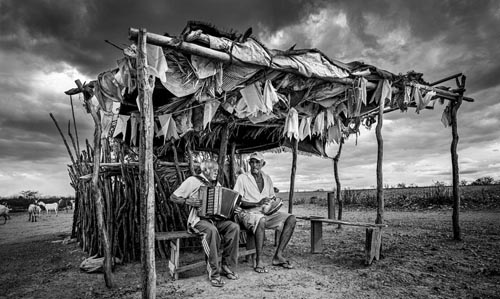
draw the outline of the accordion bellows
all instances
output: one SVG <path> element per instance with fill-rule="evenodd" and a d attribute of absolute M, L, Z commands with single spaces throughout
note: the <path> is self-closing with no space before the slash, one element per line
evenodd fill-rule
<path fill-rule="evenodd" d="M 202 200 L 202 204 L 198 211 L 198 215 L 201 217 L 212 217 L 225 219 L 229 219 L 233 216 L 235 208 L 240 205 L 241 199 L 241 195 L 237 192 L 231 189 L 219 186 L 213 187 L 201 186 L 198 192 L 198 197 Z"/>

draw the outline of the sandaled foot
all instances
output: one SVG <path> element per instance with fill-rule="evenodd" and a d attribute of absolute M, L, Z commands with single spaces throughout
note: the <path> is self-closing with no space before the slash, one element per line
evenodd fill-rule
<path fill-rule="evenodd" d="M 254 268 L 254 271 L 258 273 L 268 273 L 268 269 L 265 268 L 267 267 L 262 266 L 258 266 Z"/>
<path fill-rule="evenodd" d="M 231 280 L 235 280 L 239 279 L 239 275 L 233 271 L 227 266 L 223 266 L 221 270 L 221 275 L 222 275 L 226 277 Z"/>
<path fill-rule="evenodd" d="M 288 260 L 281 262 L 273 262 L 272 264 L 273 266 L 277 266 L 282 267 L 286 269 L 292 269 L 294 268 Z"/>
<path fill-rule="evenodd" d="M 215 277 L 210 280 L 212 286 L 215 287 L 222 287 L 224 286 L 224 282 L 221 277 Z"/>

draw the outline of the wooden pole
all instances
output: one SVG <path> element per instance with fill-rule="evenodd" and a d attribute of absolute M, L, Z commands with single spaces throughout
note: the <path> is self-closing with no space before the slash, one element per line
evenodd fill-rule
<path fill-rule="evenodd" d="M 237 176 L 236 165 L 236 155 L 235 157 L 236 149 L 236 145 L 233 141 L 231 144 L 230 155 L 229 165 L 230 175 L 230 188 L 233 188 L 235 184 Z"/>
<path fill-rule="evenodd" d="M 289 204 L 288 211 L 291 215 L 293 211 L 293 205 L 294 187 L 295 183 L 296 167 L 297 162 L 298 146 L 298 140 L 295 138 L 293 138 L 292 157 L 292 163 L 291 174 L 290 183 L 289 200 Z"/>
<path fill-rule="evenodd" d="M 376 170 L 377 176 L 377 212 L 376 223 L 381 225 L 384 221 L 384 207 L 383 172 L 382 168 L 383 164 L 383 140 L 381 130 L 382 132 L 384 109 L 385 103 L 385 99 L 379 98 L 379 110 L 378 119 L 376 127 L 376 137 L 378 146 L 377 157 L 377 166 Z M 378 83 L 382 85 L 382 82 Z"/>
<path fill-rule="evenodd" d="M 154 85 L 154 78 L 148 75 L 147 67 L 146 36 L 147 33 L 145 29 L 141 29 L 139 33 L 138 44 L 137 71 L 138 83 L 138 95 L 141 108 L 140 147 L 140 163 L 139 167 L 141 211 L 140 209 L 141 239 L 142 284 L 142 298 L 155 299 L 156 295 L 155 246 L 155 232 L 154 228 L 155 216 L 155 200 L 153 158 L 153 148 L 154 122 L 152 96 Z"/>
<path fill-rule="evenodd" d="M 218 158 L 218 162 L 219 170 L 217 179 L 221 184 L 222 185 L 228 187 L 228 184 L 224 181 L 225 175 L 225 163 L 228 144 L 229 136 L 229 126 L 226 125 L 221 131 L 221 140 Z"/>
<path fill-rule="evenodd" d="M 192 175 L 196 175 L 195 169 L 194 166 L 194 154 L 192 148 L 191 142 L 189 140 L 186 146 L 186 148 L 188 156 L 188 160 L 190 173 Z"/>
<path fill-rule="evenodd" d="M 333 160 L 334 168 L 334 173 L 336 185 L 336 198 L 338 206 L 338 220 L 342 220 L 343 204 L 342 196 L 341 191 L 341 185 L 339 177 L 338 168 L 338 164 L 342 150 L 344 139 L 345 138 L 341 137 L 339 147 L 336 155 Z M 339 224 L 338 228 L 341 228 L 341 224 Z"/>
<path fill-rule="evenodd" d="M 101 125 L 101 120 L 95 107 L 91 102 L 91 95 L 83 90 L 83 86 L 79 80 L 75 80 L 78 87 L 84 91 L 84 97 L 87 110 L 89 111 L 95 123 L 94 139 L 93 168 L 91 189 L 94 200 L 95 198 L 95 203 L 97 223 L 104 251 L 104 262 L 103 266 L 105 283 L 107 287 L 111 288 L 113 287 L 112 266 L 112 255 L 108 232 L 104 219 L 104 211 L 102 190 L 99 187 L 99 178 L 101 154 L 101 134 L 102 130 Z"/>
<path fill-rule="evenodd" d="M 453 230 L 453 239 L 458 241 L 462 240 L 461 236 L 461 232 L 459 220 L 460 208 L 459 178 L 459 170 L 457 149 L 458 141 L 459 141 L 457 119 L 457 112 L 462 102 L 463 94 L 465 90 L 465 83 L 466 77 L 462 75 L 460 83 L 457 79 L 458 86 L 460 90 L 459 92 L 460 96 L 458 101 L 448 103 L 451 107 L 452 133 L 452 141 L 450 149 L 451 153 L 452 166 L 453 184 L 453 212 L 452 216 Z"/>

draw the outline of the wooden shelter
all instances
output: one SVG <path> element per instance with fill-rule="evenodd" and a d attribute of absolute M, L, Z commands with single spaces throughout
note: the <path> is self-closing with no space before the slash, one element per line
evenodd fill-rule
<path fill-rule="evenodd" d="M 66 91 L 68 95 L 83 94 L 84 104 L 95 124 L 94 144 L 87 143 L 83 150 L 71 134 L 73 149 L 66 143 L 73 161 L 69 168 L 71 180 L 76 192 L 76 203 L 74 233 L 84 250 L 92 254 L 99 253 L 105 256 L 105 281 L 111 287 L 111 256 L 118 256 L 127 261 L 141 258 L 143 266 L 143 297 L 155 297 L 155 255 L 167 255 L 163 244 L 154 242 L 154 232 L 185 229 L 187 210 L 167 200 L 173 190 L 188 176 L 196 172 L 197 158 L 207 155 L 217 159 L 220 167 L 219 181 L 225 186 L 232 187 L 239 169 L 244 168 L 242 156 L 253 151 L 288 149 L 293 153 L 290 189 L 290 212 L 292 203 L 297 154 L 301 152 L 326 158 L 325 145 L 332 142 L 342 144 L 343 140 L 358 133 L 361 125 L 369 127 L 375 124 L 378 144 L 377 183 L 377 223 L 382 223 L 384 210 L 382 170 L 383 152 L 382 126 L 384 113 L 412 108 L 418 112 L 446 102 L 442 122 L 453 129 L 452 157 L 455 204 L 453 218 L 460 239 L 458 220 L 458 180 L 456 112 L 463 101 L 473 101 L 463 95 L 465 91 L 465 76 L 458 74 L 433 83 L 426 82 L 420 73 L 395 74 L 361 62 L 344 63 L 331 59 L 318 50 L 276 50 L 267 48 L 252 36 L 250 28 L 244 34 L 222 31 L 204 23 L 190 22 L 179 36 L 160 35 L 130 28 L 129 36 L 133 44 L 126 48 L 116 68 L 101 73 L 96 80 L 83 84 L 78 80 L 76 88 Z M 451 79 L 457 79 L 456 89 L 437 85 Z M 73 159 L 72 150 L 78 153 Z"/>

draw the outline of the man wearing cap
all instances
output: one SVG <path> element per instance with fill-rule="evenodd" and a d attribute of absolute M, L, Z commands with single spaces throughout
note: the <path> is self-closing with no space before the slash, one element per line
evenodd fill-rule
<path fill-rule="evenodd" d="M 232 280 L 240 278 L 233 270 L 237 263 L 240 229 L 238 224 L 229 220 L 222 220 L 207 218 L 199 218 L 197 209 L 202 203 L 200 198 L 198 198 L 198 191 L 202 185 L 211 186 L 221 186 L 217 181 L 218 165 L 215 161 L 209 160 L 201 162 L 201 174 L 189 177 L 172 193 L 170 200 L 178 204 L 185 204 L 191 207 L 188 219 L 188 231 L 195 233 L 203 234 L 202 244 L 207 258 L 207 267 L 209 279 L 212 285 L 216 287 L 222 287 L 224 283 L 221 278 L 221 274 Z M 222 266 L 219 265 L 219 250 L 222 244 Z"/>
<path fill-rule="evenodd" d="M 270 215 L 266 215 L 262 212 L 261 207 L 273 199 L 275 195 L 273 183 L 270 177 L 260 169 L 266 164 L 262 153 L 255 152 L 249 156 L 250 171 L 239 175 L 235 184 L 234 190 L 240 193 L 243 198 L 240 206 L 242 210 L 237 216 L 239 223 L 249 231 L 253 232 L 255 236 L 255 244 L 256 250 L 254 270 L 259 273 L 267 273 L 268 271 L 264 265 L 261 257 L 263 246 L 265 233 L 265 229 L 273 229 L 281 231 L 277 248 L 272 260 L 272 266 L 280 266 L 287 269 L 293 268 L 289 261 L 283 256 L 283 251 L 292 236 L 296 222 L 295 216 L 285 212 L 278 211 Z"/>

